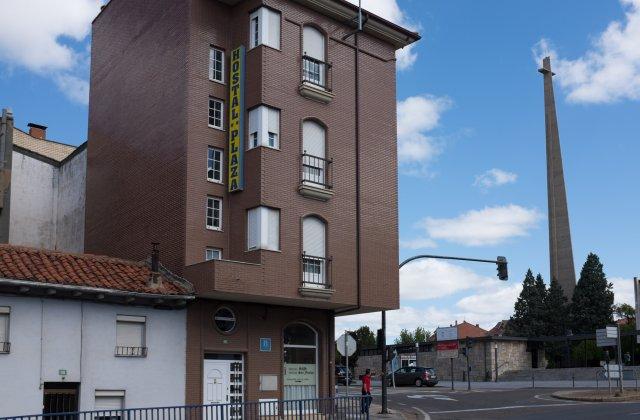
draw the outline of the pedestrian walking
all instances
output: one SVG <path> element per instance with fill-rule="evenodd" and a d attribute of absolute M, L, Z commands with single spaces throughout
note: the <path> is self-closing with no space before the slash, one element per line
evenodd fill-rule
<path fill-rule="evenodd" d="M 362 388 L 361 393 L 362 391 L 361 408 L 361 415 L 366 413 L 368 418 L 369 412 L 369 408 L 371 404 L 372 399 L 371 392 L 371 373 L 370 369 L 366 369 L 365 373 L 362 377 Z"/>

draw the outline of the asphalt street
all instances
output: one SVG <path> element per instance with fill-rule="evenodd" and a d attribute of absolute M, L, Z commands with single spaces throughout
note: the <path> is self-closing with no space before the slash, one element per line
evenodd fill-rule
<path fill-rule="evenodd" d="M 551 394 L 559 389 L 535 389 L 527 388 L 513 389 L 489 388 L 470 390 L 452 390 L 448 387 L 439 385 L 433 388 L 403 387 L 389 390 L 389 408 L 396 413 L 402 413 L 405 418 L 430 419 L 558 419 L 566 420 L 573 419 L 603 419 L 640 418 L 640 402 L 614 403 L 593 403 L 566 401 L 553 398 Z M 374 393 L 374 403 L 380 404 L 380 393 L 378 388 Z M 338 395 L 344 395 L 344 387 L 340 387 Z M 353 387 L 352 392 L 356 392 L 359 388 Z"/>

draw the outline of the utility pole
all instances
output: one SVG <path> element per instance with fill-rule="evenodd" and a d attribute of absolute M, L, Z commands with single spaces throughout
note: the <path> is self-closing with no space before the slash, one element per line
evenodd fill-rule
<path fill-rule="evenodd" d="M 386 380 L 387 372 L 387 357 L 386 334 L 386 311 L 382 311 L 382 338 L 383 342 L 382 347 L 382 353 L 381 357 L 382 363 L 382 405 L 381 414 L 388 414 L 387 399 L 387 378 Z"/>

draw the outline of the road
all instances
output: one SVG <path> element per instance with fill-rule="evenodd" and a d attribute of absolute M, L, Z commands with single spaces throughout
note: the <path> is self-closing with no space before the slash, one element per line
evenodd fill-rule
<path fill-rule="evenodd" d="M 437 386 L 433 388 L 404 387 L 389 390 L 389 408 L 393 411 L 403 413 L 405 418 L 430 420 L 453 419 L 558 419 L 566 420 L 575 419 L 609 419 L 640 418 L 640 402 L 618 403 L 592 403 L 565 401 L 553 398 L 551 394 L 560 389 L 533 389 L 529 388 L 511 389 L 492 388 L 476 389 L 471 391 L 461 390 L 451 391 L 450 386 Z M 374 402 L 380 404 L 379 390 L 374 390 Z M 340 387 L 338 395 L 344 395 L 344 387 Z M 355 393 L 356 387 L 351 390 Z"/>

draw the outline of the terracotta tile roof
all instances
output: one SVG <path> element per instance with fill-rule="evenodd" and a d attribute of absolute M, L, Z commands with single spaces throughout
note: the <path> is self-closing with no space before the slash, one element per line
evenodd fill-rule
<path fill-rule="evenodd" d="M 49 140 L 38 139 L 17 128 L 14 128 L 13 135 L 13 143 L 15 145 L 59 162 L 63 161 L 67 157 L 76 150 L 76 146 L 69 145 Z"/>
<path fill-rule="evenodd" d="M 492 336 L 503 336 L 507 327 L 509 320 L 502 320 L 497 323 L 492 329 L 488 331 L 487 335 Z"/>
<path fill-rule="evenodd" d="M 161 271 L 157 285 L 151 285 L 149 281 L 151 273 L 150 268 L 146 262 L 137 262 L 103 256 L 84 254 L 73 254 L 4 244 L 0 244 L 0 279 L 17 280 L 59 285 L 88 287 L 119 291 L 153 294 L 158 295 L 193 295 L 193 288 L 188 282 L 175 276 L 166 270 Z"/>
<path fill-rule="evenodd" d="M 457 325 L 458 337 L 460 339 L 468 337 L 474 338 L 475 337 L 483 337 L 487 335 L 487 331 L 481 328 L 477 324 L 475 325 L 471 324 L 465 321 Z"/>

